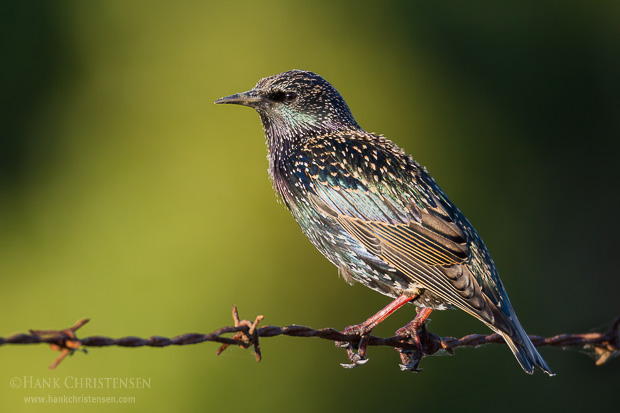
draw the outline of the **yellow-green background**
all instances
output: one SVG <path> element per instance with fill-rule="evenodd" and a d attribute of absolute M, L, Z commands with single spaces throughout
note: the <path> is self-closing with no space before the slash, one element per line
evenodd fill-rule
<path fill-rule="evenodd" d="M 341 328 L 361 321 L 387 303 L 388 299 L 360 286 L 352 288 L 339 279 L 335 269 L 310 245 L 284 207 L 276 202 L 267 175 L 266 151 L 258 116 L 247 108 L 213 106 L 219 97 L 251 88 L 259 78 L 294 68 L 316 71 L 337 86 L 363 128 L 387 135 L 423 164 L 481 233 L 494 258 L 522 323 L 530 334 L 550 335 L 604 328 L 620 311 L 618 296 L 620 83 L 620 11 L 617 2 L 384 2 L 202 1 L 185 2 L 115 1 L 7 1 L 0 6 L 0 337 L 34 329 L 65 328 L 83 316 L 93 319 L 79 335 L 142 336 L 206 332 L 231 324 L 230 307 L 236 302 L 244 318 L 264 314 L 266 324 Z M 620 365 L 617 359 L 600 368 L 580 353 L 543 348 L 541 352 L 558 377 L 524 374 L 504 345 L 457 351 L 456 356 L 425 358 L 420 375 L 399 372 L 397 354 L 389 348 L 370 348 L 370 363 L 352 371 L 339 367 L 346 354 L 326 341 L 281 337 L 262 341 L 264 360 L 256 364 L 250 351 L 232 348 L 217 358 L 215 343 L 160 349 L 95 349 L 69 358 L 54 372 L 46 368 L 55 355 L 42 345 L 0 347 L 0 411 L 70 410 L 211 411 L 227 409 L 254 411 L 427 411 L 437 409 L 531 411 L 540 409 L 578 411 L 617 407 Z M 139 377 L 151 379 L 151 390 L 12 389 L 10 379 L 25 376 L 34 378 Z M 22 397 L 47 395 L 136 396 L 135 405 L 26 406 Z M 433 313 L 430 327 L 436 334 L 457 336 L 488 331 L 481 323 L 457 311 Z M 414 316 L 413 308 L 405 308 L 374 332 L 385 337 Z"/>

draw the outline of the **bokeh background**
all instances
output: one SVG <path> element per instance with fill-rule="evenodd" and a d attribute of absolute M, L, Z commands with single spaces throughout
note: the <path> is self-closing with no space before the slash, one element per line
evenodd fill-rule
<path fill-rule="evenodd" d="M 495 2 L 359 1 L 351 2 L 236 1 L 232 2 L 10 1 L 0 2 L 0 335 L 5 336 L 31 329 L 66 328 L 82 316 L 92 318 L 79 335 L 142 336 L 206 332 L 231 324 L 230 306 L 237 303 L 244 318 L 265 314 L 265 324 L 340 328 L 362 321 L 390 300 L 360 286 L 351 287 L 338 278 L 336 270 L 309 244 L 285 208 L 276 201 L 267 174 L 266 150 L 258 116 L 248 108 L 214 106 L 215 98 L 249 89 L 261 78 L 294 68 L 315 71 L 331 81 L 346 99 L 362 128 L 387 135 L 422 163 L 480 232 L 493 256 L 522 323 L 530 334 L 550 335 L 605 329 L 620 311 L 618 281 L 620 88 L 620 2 Z M 250 351 L 233 348 L 216 358 L 214 343 L 163 349 L 98 349 L 66 359 L 55 372 L 46 369 L 56 355 L 43 346 L 5 346 L 0 349 L 0 406 L 3 411 L 49 410 L 190 411 L 245 409 L 256 411 L 374 411 L 472 409 L 594 411 L 617 406 L 620 366 L 618 359 L 598 368 L 586 354 L 544 348 L 541 352 L 558 377 L 524 374 L 506 347 L 497 345 L 458 351 L 455 356 L 426 358 L 420 375 L 400 372 L 396 351 L 371 347 L 369 364 L 351 371 L 340 368 L 346 354 L 326 341 L 280 337 L 262 341 L 264 361 L 256 364 Z M 151 389 L 12 389 L 12 377 L 43 379 L 140 377 L 150 379 Z M 23 397 L 52 395 L 135 396 L 134 405 L 25 405 Z M 451 336 L 488 332 L 482 324 L 457 310 L 433 313 L 430 331 Z M 374 331 L 386 337 L 414 316 L 412 307 L 401 310 Z"/>

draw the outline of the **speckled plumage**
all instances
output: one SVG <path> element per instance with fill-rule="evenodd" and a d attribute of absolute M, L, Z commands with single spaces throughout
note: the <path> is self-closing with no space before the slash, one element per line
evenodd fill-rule
<path fill-rule="evenodd" d="M 459 308 L 476 317 L 503 336 L 525 371 L 531 373 L 536 365 L 549 374 L 549 368 L 530 341 L 517 319 L 493 262 L 482 241 L 470 223 L 449 200 L 423 167 L 386 138 L 366 132 L 359 127 L 342 97 L 326 80 L 311 72 L 294 70 L 263 79 L 250 91 L 220 99 L 215 103 L 236 103 L 256 108 L 261 118 L 268 146 L 269 170 L 274 187 L 309 239 L 339 270 L 342 277 L 351 284 L 357 282 L 390 297 L 409 296 L 417 306 L 435 309 Z"/>

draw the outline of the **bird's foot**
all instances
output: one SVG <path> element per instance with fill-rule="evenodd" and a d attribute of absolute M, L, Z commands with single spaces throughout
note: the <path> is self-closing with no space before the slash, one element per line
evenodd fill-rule
<path fill-rule="evenodd" d="M 420 330 L 424 331 L 419 332 L 417 327 L 413 321 L 405 326 L 397 330 L 395 334 L 397 336 L 401 336 L 413 344 L 414 344 L 415 348 L 411 350 L 405 350 L 400 348 L 396 348 L 403 363 L 399 365 L 402 371 L 407 371 L 418 372 L 422 370 L 418 368 L 420 362 L 424 355 L 424 354 L 420 337 L 421 333 L 426 335 L 426 327 L 423 323 Z"/>
<path fill-rule="evenodd" d="M 338 347 L 346 349 L 348 358 L 352 362 L 349 364 L 341 363 L 342 367 L 350 369 L 366 363 L 370 360 L 366 358 L 366 353 L 371 330 L 373 329 L 368 327 L 365 323 L 360 323 L 362 324 L 346 327 L 342 334 L 352 335 L 356 335 L 360 336 L 360 340 L 358 343 L 344 342 L 337 342 L 334 344 Z"/>
<path fill-rule="evenodd" d="M 422 371 L 422 369 L 418 368 L 421 358 L 420 354 L 416 351 L 408 350 L 398 349 L 402 364 L 399 364 L 401 371 L 410 371 L 416 373 Z"/>
<path fill-rule="evenodd" d="M 354 368 L 361 365 L 366 364 L 369 360 L 369 359 L 359 355 L 359 354 L 349 349 L 347 349 L 347 354 L 352 363 L 340 363 L 340 364 L 343 368 L 350 369 Z"/>
<path fill-rule="evenodd" d="M 426 337 L 428 333 L 425 322 L 420 323 L 417 322 L 417 318 L 412 321 L 399 329 L 395 333 L 396 336 L 401 336 L 412 340 L 412 344 L 416 345 L 416 351 L 421 354 L 423 353 L 421 337 Z"/>
<path fill-rule="evenodd" d="M 366 353 L 371 331 L 386 318 L 403 305 L 417 298 L 417 296 L 405 295 L 401 295 L 395 299 L 385 307 L 362 323 L 357 325 L 349 326 L 343 331 L 343 334 L 350 335 L 356 335 L 361 338 L 357 345 L 349 342 L 336 342 L 336 347 L 346 348 L 349 359 L 353 364 L 342 365 L 343 367 L 352 368 L 367 362 Z M 357 349 L 357 353 L 353 350 Z"/>
<path fill-rule="evenodd" d="M 402 336 L 412 343 L 416 347 L 412 350 L 397 349 L 399 352 L 401 360 L 404 363 L 400 365 L 401 370 L 405 371 L 406 370 L 416 372 L 422 371 L 418 367 L 421 360 L 425 354 L 425 349 L 423 345 L 427 343 L 429 334 L 427 330 L 425 321 L 433 309 L 425 308 L 420 308 L 415 318 L 409 323 L 395 332 L 395 336 Z"/>

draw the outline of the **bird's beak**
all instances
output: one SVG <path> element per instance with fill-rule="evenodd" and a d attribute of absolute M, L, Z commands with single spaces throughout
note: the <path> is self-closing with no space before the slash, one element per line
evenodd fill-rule
<path fill-rule="evenodd" d="M 214 102 L 216 104 L 235 104 L 247 106 L 255 106 L 257 103 L 262 101 L 262 98 L 257 91 L 253 89 L 249 91 L 236 94 L 225 97 L 219 99 Z"/>

